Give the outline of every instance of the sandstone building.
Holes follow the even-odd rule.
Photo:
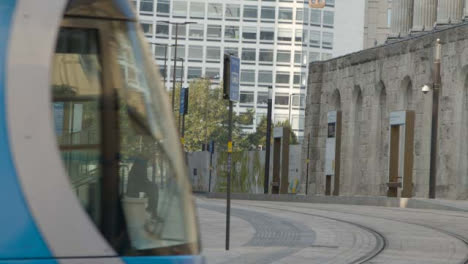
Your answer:
[[[309,73],[303,151],[303,164],[310,160],[309,166],[303,166],[301,183],[304,188],[308,177],[309,193],[344,195],[388,195],[391,185],[398,189],[397,196],[428,197],[432,109],[432,92],[425,95],[421,91],[421,86],[432,83],[435,39],[440,38],[442,42],[441,77],[442,86],[440,94],[436,183],[436,198],[468,199],[468,25],[463,24],[466,1],[442,0],[437,1],[431,0],[393,0],[392,7],[391,37],[396,38],[384,45],[323,62],[311,63]],[[398,161],[397,168],[390,166],[390,149],[396,145],[390,143],[391,131],[399,130],[390,125],[398,111],[407,111],[414,116],[414,125],[408,138],[414,137],[412,144],[406,144],[399,138],[396,156],[391,157]],[[341,146],[334,149],[341,154],[339,159],[329,162],[331,152],[327,148],[331,132],[341,137]],[[330,115],[334,110],[341,114],[341,129],[330,129]],[[334,174],[328,175],[327,166],[335,168]],[[339,145],[336,139],[333,144]],[[393,168],[393,174],[388,173]]]

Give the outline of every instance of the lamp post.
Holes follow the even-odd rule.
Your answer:
[[[272,86],[268,86],[268,102],[267,113],[266,144],[265,162],[264,177],[264,194],[268,194],[269,190],[269,177],[270,157],[270,153],[271,133],[271,129],[272,107],[272,95],[273,93]]]
[[[196,24],[196,22],[191,22],[187,21],[183,22],[179,22],[163,21],[159,21],[159,22],[175,25],[175,40],[174,64],[173,73],[174,71],[173,78],[173,83],[172,102],[172,111],[174,111],[175,97],[176,75],[176,70],[177,52],[178,32],[178,27],[179,25]]]
[[[441,89],[441,75],[440,71],[441,61],[441,43],[440,38],[436,40],[435,54],[433,74],[432,95],[432,115],[431,138],[431,145],[430,166],[429,189],[429,198],[434,199],[436,196],[436,172],[437,168],[436,164],[437,150],[438,126],[439,97],[439,93]]]

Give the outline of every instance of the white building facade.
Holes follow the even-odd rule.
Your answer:
[[[305,101],[308,66],[309,62],[328,59],[333,57],[335,21],[335,0],[327,0],[325,8],[321,9],[308,8],[308,0],[229,1],[225,0],[134,0],[135,7],[139,14],[139,19],[148,40],[152,45],[155,60],[164,74],[165,62],[167,66],[166,88],[172,89],[172,80],[174,49],[166,46],[175,44],[175,25],[170,25],[165,21],[176,22],[195,22],[178,28],[178,42],[177,57],[183,59],[184,66],[179,59],[176,73],[177,81],[183,80],[183,85],[187,87],[191,80],[200,77],[210,78],[215,86],[221,81],[223,53],[236,54],[241,60],[241,73],[240,102],[235,105],[235,111],[241,115],[250,109],[255,113],[253,122],[243,127],[245,132],[254,132],[257,124],[267,112],[268,87],[273,86],[273,119],[274,123],[289,120],[293,130],[299,138],[303,139]]]

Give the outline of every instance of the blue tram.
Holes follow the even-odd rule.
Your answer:
[[[196,217],[181,149],[166,94],[131,7],[126,0],[0,0],[0,174],[0,263],[130,263],[202,263]]]

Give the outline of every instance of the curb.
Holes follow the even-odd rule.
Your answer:
[[[364,206],[375,206],[401,208],[424,209],[441,210],[465,212],[468,212],[468,209],[438,203],[437,200],[432,200],[420,198],[398,198],[379,196],[321,196],[286,194],[273,195],[271,194],[257,194],[235,193],[231,193],[231,199],[236,200],[276,201],[312,203],[329,204],[359,205]],[[198,193],[193,195],[202,196],[211,199],[226,199],[226,193]]]

